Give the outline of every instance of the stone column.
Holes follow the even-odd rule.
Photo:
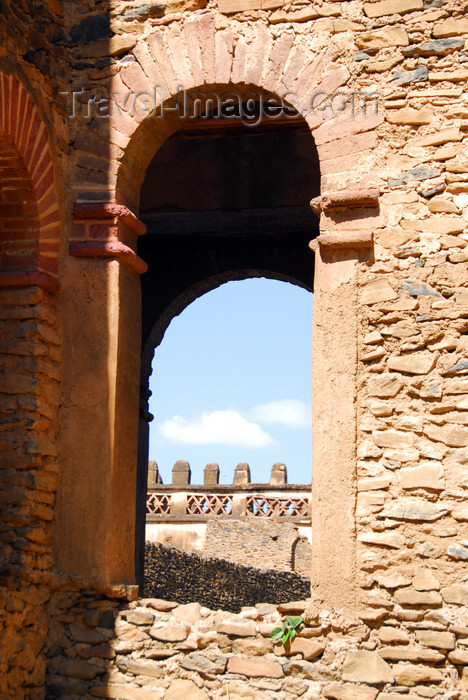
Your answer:
[[[114,203],[95,205],[79,205],[76,209],[68,257],[62,269],[63,292],[64,357],[70,358],[64,365],[63,391],[61,417],[60,454],[64,455],[60,476],[54,532],[54,556],[57,569],[80,577],[85,583],[109,585],[135,582],[135,522],[141,324],[139,273],[145,271],[147,265],[135,254],[137,236],[146,228],[128,209]]]
[[[356,550],[356,421],[358,312],[357,307],[357,264],[371,257],[373,241],[372,227],[378,214],[378,191],[343,192],[321,196],[310,204],[321,216],[321,235],[310,244],[315,256],[312,375],[313,435],[312,524],[312,596],[322,603],[338,608],[351,610],[357,603]]]

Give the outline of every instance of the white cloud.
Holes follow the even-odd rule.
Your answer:
[[[277,423],[289,427],[295,428],[310,427],[312,422],[311,415],[311,407],[302,401],[297,399],[283,399],[281,400],[273,401],[258,405],[253,408],[249,415],[250,418],[260,423],[267,425]]]
[[[275,440],[256,423],[248,420],[235,410],[220,410],[216,411],[205,411],[200,414],[187,419],[177,416],[163,422],[158,428],[159,436],[171,442],[182,444],[191,444],[198,445],[219,444],[246,447],[265,447],[277,444]]]

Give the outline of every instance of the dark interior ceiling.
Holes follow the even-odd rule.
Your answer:
[[[138,253],[149,265],[149,271],[142,276],[143,312],[143,347],[149,359],[171,319],[197,297],[225,281],[255,276],[266,276],[289,281],[313,290],[313,256],[308,247],[308,242],[318,234],[318,220],[309,207],[310,199],[319,194],[320,178],[318,155],[310,132],[303,119],[278,121],[266,119],[255,127],[231,120],[192,120],[165,142],[149,165],[141,193],[140,216],[147,225],[147,233],[139,239]]]

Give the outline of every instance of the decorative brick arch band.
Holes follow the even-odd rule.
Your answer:
[[[60,226],[54,171],[46,126],[40,116],[37,108],[21,82],[15,76],[0,73],[0,257],[0,286],[28,286],[33,284],[52,291],[58,287],[57,275]]]
[[[90,154],[99,153],[100,159],[93,161],[93,175],[88,181],[80,183],[78,202],[117,201],[135,211],[138,207],[139,193],[146,169],[160,146],[180,125],[179,118],[167,108],[182,89],[185,93],[204,92],[221,95],[231,89],[239,93],[248,91],[279,96],[299,111],[313,132],[320,159],[322,173],[338,173],[349,167],[346,157],[355,153],[353,169],[358,159],[377,145],[376,126],[382,122],[383,115],[370,113],[363,115],[334,113],[329,104],[329,96],[341,89],[352,91],[352,79],[346,66],[329,48],[314,53],[304,36],[287,29],[277,36],[270,26],[258,23],[254,32],[236,37],[230,29],[216,30],[214,12],[191,16],[183,23],[158,28],[144,40],[140,40],[132,52],[134,60],[108,81],[109,95],[119,96],[119,108],[112,107],[110,119],[96,119],[93,134],[83,130],[77,137],[84,169],[89,165]],[[142,93],[153,95],[155,86],[157,110],[164,103],[164,117],[155,116],[133,98]],[[325,177],[323,189],[331,189]],[[350,188],[356,186],[351,173]]]

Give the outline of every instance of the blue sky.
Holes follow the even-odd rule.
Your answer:
[[[203,468],[207,462],[217,462],[220,467],[220,483],[231,483],[236,463],[243,461],[250,463],[252,482],[268,482],[273,462],[282,461],[288,466],[288,483],[309,483],[311,478],[312,448],[311,423],[311,352],[312,294],[292,284],[262,278],[227,283],[197,299],[171,322],[160,346],[156,349],[150,386],[153,394],[150,400],[150,410],[156,418],[150,425],[150,458],[157,461],[164,483],[170,483],[172,465],[178,459],[189,460],[192,471],[192,483],[203,484]]]

